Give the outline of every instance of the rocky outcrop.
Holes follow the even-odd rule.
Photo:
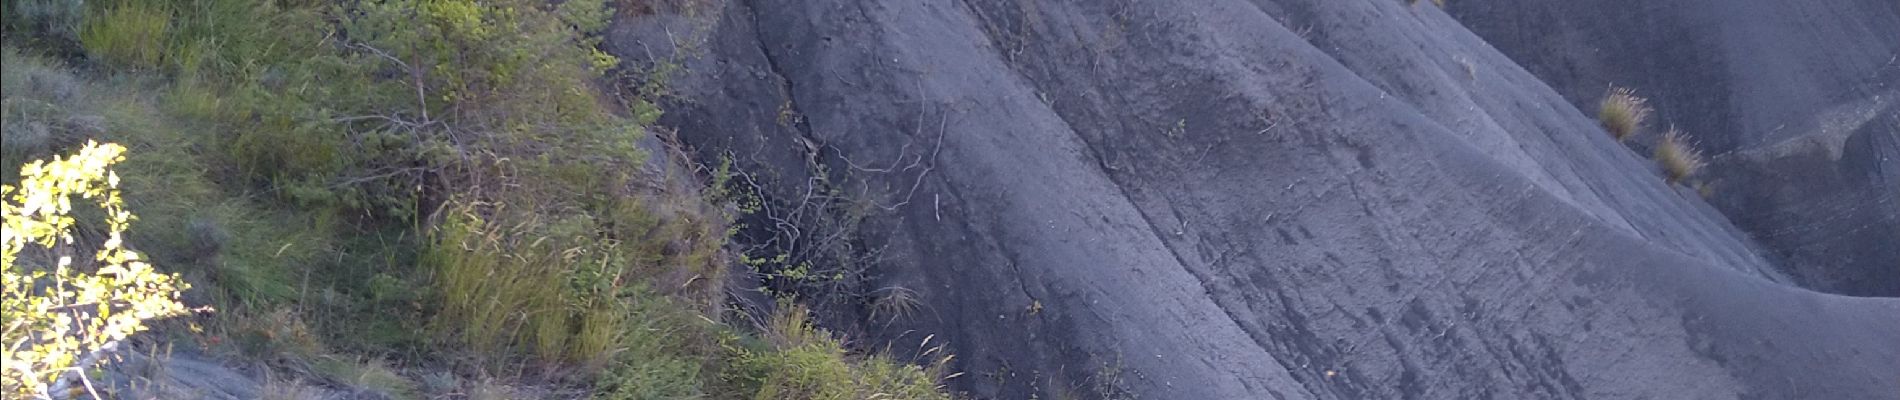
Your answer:
[[[668,80],[672,98],[662,122],[709,161],[729,157],[761,180],[770,196],[798,196],[820,175],[884,210],[866,219],[859,236],[882,253],[866,287],[905,287],[922,300],[917,312],[891,319],[838,318],[861,344],[904,352],[924,337],[948,342],[960,373],[951,386],[983,398],[1051,396],[1171,398],[1877,398],[1900,395],[1900,300],[1844,297],[1798,288],[1772,253],[1766,258],[1730,220],[1687,188],[1667,186],[1643,157],[1611,139],[1565,97],[1428,2],[1258,1],[805,1],[698,2],[620,18],[607,41],[611,52],[637,63],[676,62],[685,69]]]

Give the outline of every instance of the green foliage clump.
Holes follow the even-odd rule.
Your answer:
[[[0,216],[4,216],[4,242],[0,249],[0,311],[8,320],[0,336],[0,392],[16,398],[47,397],[58,392],[67,381],[95,363],[121,340],[145,329],[144,321],[182,314],[186,310],[178,300],[179,292],[187,288],[176,275],[161,274],[125,245],[123,236],[134,216],[126,210],[118,188],[121,178],[109,167],[122,159],[123,146],[88,143],[74,157],[31,162],[22,168],[20,186],[0,185]],[[72,200],[75,196],[96,202],[106,224],[103,243],[81,243],[75,239],[76,219]],[[89,262],[74,260],[87,247],[96,247]]]

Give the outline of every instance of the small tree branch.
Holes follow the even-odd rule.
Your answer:
[[[117,349],[120,341],[111,341],[88,353],[72,366],[60,372],[60,376],[51,387],[48,392],[49,396],[67,392],[71,389],[73,382],[73,377],[77,377],[95,400],[102,398],[94,391],[89,380],[84,375],[83,369],[92,366]]]

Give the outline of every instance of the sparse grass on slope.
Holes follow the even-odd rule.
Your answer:
[[[397,398],[500,392],[499,398],[759,398],[837,398],[886,393],[901,398],[937,398],[937,370],[870,356],[846,355],[839,341],[806,323],[794,324],[801,346],[764,345],[719,318],[725,289],[727,216],[676,177],[649,176],[640,168],[646,155],[634,145],[657,110],[642,101],[625,110],[592,88],[616,61],[593,48],[611,10],[603,0],[382,1],[96,0],[63,27],[6,19],[4,156],[8,173],[22,160],[62,151],[93,137],[132,148],[121,168],[132,208],[143,220],[129,241],[194,284],[185,301],[220,311],[198,321],[204,333],[172,329],[174,339],[271,367],[281,379]],[[799,391],[766,392],[764,385],[816,366],[844,371],[845,381],[798,380]],[[14,50],[24,41],[35,53],[83,55],[82,71]]]
[[[1695,175],[1705,164],[1702,154],[1692,144],[1681,131],[1672,128],[1664,135],[1655,148],[1654,157],[1663,170],[1667,182],[1676,183]]]
[[[1612,87],[1601,102],[1598,117],[1601,124],[1616,140],[1623,141],[1636,134],[1653,111],[1647,104],[1647,100],[1636,95],[1632,89],[1621,87]]]

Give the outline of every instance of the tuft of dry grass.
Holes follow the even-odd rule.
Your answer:
[[[1652,112],[1645,98],[1637,96],[1632,89],[1612,86],[1608,93],[1600,104],[1598,118],[1603,127],[1610,132],[1613,137],[1620,141],[1625,140],[1636,133]]]
[[[1696,174],[1706,163],[1701,153],[1687,139],[1681,131],[1671,128],[1662,138],[1655,148],[1654,157],[1663,170],[1668,183],[1675,183]]]
[[[875,291],[875,298],[871,304],[871,314],[873,319],[887,318],[892,322],[899,318],[908,318],[918,310],[921,304],[918,298],[918,293],[910,289],[900,286],[890,286]]]

